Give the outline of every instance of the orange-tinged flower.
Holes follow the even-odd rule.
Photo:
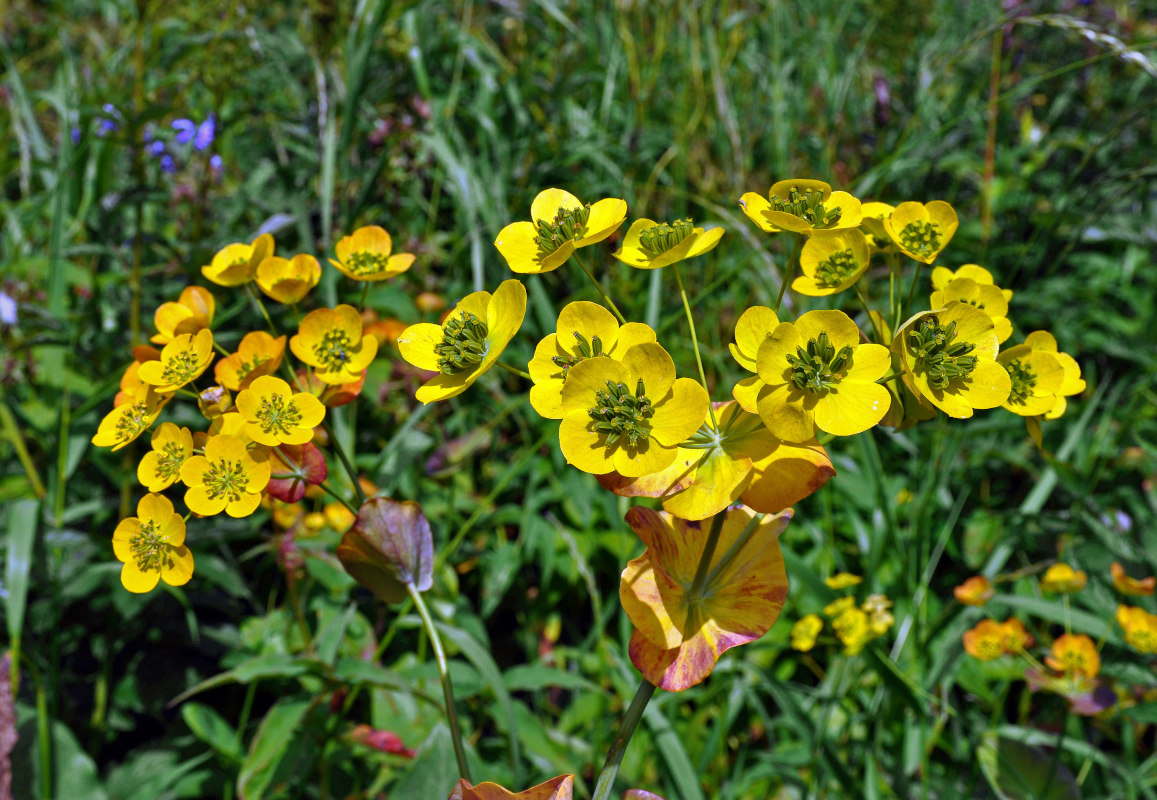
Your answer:
[[[161,305],[154,314],[154,322],[158,332],[150,338],[153,343],[164,345],[180,334],[195,334],[202,329],[210,327],[215,313],[215,300],[210,291],[200,286],[187,286],[181,293],[177,302],[168,302]]]
[[[195,513],[208,516],[224,511],[230,516],[238,518],[250,515],[257,509],[271,473],[267,449],[263,447],[247,450],[243,439],[236,435],[220,434],[210,438],[205,444],[204,455],[194,455],[183,463],[180,472],[182,481],[188,486],[184,500],[189,509]]]
[[[1085,634],[1064,634],[1054,641],[1049,653],[1044,660],[1049,667],[1063,673],[1072,673],[1087,678],[1093,678],[1099,673],[1101,664],[1100,658],[1093,640]]]
[[[313,367],[316,374],[327,384],[342,384],[356,381],[373,360],[377,352],[377,340],[373,337],[364,337],[361,318],[356,309],[349,305],[342,304],[333,309],[323,308],[310,312],[302,321],[298,333],[290,339],[290,349],[299,360]]]
[[[930,265],[952,238],[958,227],[958,216],[951,206],[943,201],[933,201],[927,204],[909,201],[900,204],[883,223],[885,231],[899,249],[911,258]]]
[[[691,591],[708,536],[702,523],[683,520],[638,506],[629,510],[625,518],[646,546],[645,553],[628,563],[620,581],[620,599],[635,628],[628,647],[632,661],[648,681],[668,691],[681,691],[706,679],[725,650],[760,638],[777,620],[787,593],[788,583],[778,538],[790,520],[790,510],[758,520],[752,510],[738,507],[727,510],[702,588],[693,596]]]
[[[151,451],[141,459],[137,472],[139,481],[151,492],[159,492],[171,485],[179,478],[181,464],[193,454],[193,434],[188,428],[180,427],[170,422],[164,422],[154,432],[151,439]]]
[[[930,296],[930,307],[939,308],[953,301],[963,302],[981,310],[992,319],[998,342],[1003,343],[1008,339],[1012,332],[1011,322],[1007,318],[1008,302],[1000,288],[994,285],[981,283],[967,277],[958,277],[949,282],[944,288],[934,290]]]
[[[201,375],[208,367],[213,359],[213,337],[210,329],[203,329],[195,334],[183,334],[176,337],[163,347],[159,361],[149,361],[142,364],[138,372],[141,381],[152,386],[158,394],[170,394]]]
[[[816,297],[832,295],[849,288],[862,276],[869,266],[870,250],[867,238],[858,229],[820,231],[808,238],[801,251],[800,264],[803,274],[795,278],[792,284],[794,290],[804,295]]]
[[[336,245],[337,260],[330,259],[330,263],[347,276],[357,281],[380,281],[394,277],[408,270],[416,258],[412,253],[392,254],[392,240],[390,234],[380,226],[365,226],[356,230],[350,235],[343,237]]]
[[[583,204],[577,197],[561,189],[551,188],[539,193],[532,203],[531,212],[532,221],[520,221],[509,224],[500,231],[494,243],[513,272],[525,274],[536,274],[552,271],[567,261],[576,249],[604,240],[617,230],[625,220],[627,207],[624,200],[612,198],[601,199],[593,204]]]
[[[1087,581],[1087,574],[1082,570],[1076,570],[1064,563],[1055,563],[1048,568],[1041,579],[1041,588],[1048,592],[1069,594],[1079,592],[1085,588]]]
[[[342,384],[328,384],[321,380],[317,375],[306,370],[298,370],[297,375],[297,384],[306,391],[314,395],[328,408],[333,408],[348,404],[357,398],[363,390],[366,376],[364,372],[360,374],[357,380]],[[321,437],[327,436],[324,429],[315,430],[315,441],[324,446],[325,442]]]
[[[631,266],[642,269],[657,269],[704,254],[717,246],[725,231],[720,226],[707,229],[695,226],[691,219],[678,219],[671,223],[659,223],[645,218],[634,221],[625,236],[620,250],[613,257]]]
[[[131,592],[142,593],[150,591],[162,580],[173,586],[181,586],[188,582],[194,570],[193,556],[184,543],[186,532],[185,519],[174,511],[173,503],[162,495],[149,493],[138,502],[137,516],[123,519],[113,533],[113,546],[116,557],[124,563],[121,573],[122,585]]]
[[[290,259],[272,256],[263,260],[257,267],[256,282],[261,291],[271,298],[284,304],[297,304],[319,283],[321,275],[321,266],[314,256],[307,254],[299,254]]]
[[[1141,579],[1135,579],[1126,574],[1120,562],[1112,562],[1110,569],[1113,587],[1120,593],[1129,596],[1152,596],[1157,586],[1157,577],[1151,576]]]
[[[1029,634],[1020,620],[1016,618],[1008,618],[1001,626],[1004,636],[1004,644],[1006,652],[1015,654],[1033,645],[1033,637]]]
[[[981,661],[993,660],[1007,653],[1006,642],[1006,631],[1002,624],[990,619],[985,619],[963,634],[962,639],[964,648],[967,654]]]
[[[520,281],[511,279],[503,282],[493,295],[485,291],[469,294],[447,315],[442,324],[420,323],[408,327],[397,341],[403,358],[415,367],[440,373],[418,388],[416,398],[424,404],[447,399],[462,393],[493,365],[522,325],[526,307],[526,289]]]
[[[1116,611],[1116,620],[1124,631],[1126,642],[1135,649],[1142,653],[1157,653],[1157,616],[1142,608],[1119,605]]]
[[[989,579],[981,574],[969,578],[960,585],[954,588],[953,593],[958,602],[964,605],[979,607],[983,606],[994,596],[995,592]]]
[[[121,449],[151,427],[172,395],[158,395],[151,386],[143,385],[134,393],[130,401],[117,406],[101,420],[97,432],[91,439],[92,444],[102,447],[111,447],[113,451]]]
[[[519,793],[515,793],[495,783],[485,782],[475,786],[465,779],[460,779],[451,792],[448,800],[572,800],[574,775],[562,775]]]
[[[272,236],[266,233],[259,235],[251,244],[235,243],[226,246],[215,255],[210,264],[201,268],[204,277],[216,284],[228,287],[240,286],[254,280],[258,266],[262,261],[274,254],[275,244]]]
[[[418,294],[414,299],[415,307],[420,311],[426,313],[434,313],[443,311],[447,305],[446,299],[441,295],[429,291],[425,291]]]
[[[829,184],[818,180],[791,179],[773,183],[766,197],[754,192],[745,193],[738,201],[744,213],[764,231],[770,233],[789,231],[809,236],[817,231],[857,228],[860,224],[862,216],[861,202],[846,192],[840,191],[833,192]]]
[[[325,407],[318,398],[307,392],[294,393],[287,382],[274,376],[261,376],[254,380],[249,387],[238,395],[236,402],[238,411],[246,421],[245,433],[254,441],[269,446],[284,444],[300,445],[309,442],[313,436],[313,430],[325,418]]]
[[[247,388],[250,383],[259,376],[273,374],[280,365],[284,355],[286,340],[285,335],[274,338],[268,333],[263,331],[246,333],[239,344],[237,352],[219,361],[215,367],[215,377],[219,384],[234,392]]]
[[[119,390],[114,399],[114,406],[119,406],[132,401],[140,388],[145,385],[139,378],[139,368],[143,362],[160,359],[160,351],[148,345],[139,345],[134,347],[132,352],[134,360],[126,369],[119,382]]]

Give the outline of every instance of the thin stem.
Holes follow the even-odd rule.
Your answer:
[[[452,740],[461,777],[472,781],[467,762],[454,700],[452,684],[448,669],[448,664],[436,626],[420,593],[411,583],[406,585],[410,597],[413,601],[432,644],[442,684],[447,718],[450,726]]]
[[[688,323],[697,366],[701,383],[706,390],[707,384],[698,341],[696,329],[687,294],[682,281],[678,263],[674,263],[673,268]],[[718,425],[713,408],[709,401],[708,410],[713,428],[718,429]]]
[[[899,325],[899,321],[905,311],[911,307],[914,297],[916,287],[922,270],[924,266],[924,262],[917,262],[917,266],[915,271],[907,298],[897,318],[897,328]]]
[[[691,586],[687,593],[689,598],[698,599],[706,580],[720,536],[721,531],[727,512],[726,508],[714,516],[699,564]]]
[[[357,517],[358,509],[356,508],[348,501],[325,483],[322,483],[318,485],[324,492],[328,494],[343,505]]]
[[[618,319],[622,325],[627,323],[626,319],[603,289],[601,285],[576,251],[572,256],[585,273],[597,290],[605,303]]]
[[[350,460],[337,436],[333,427],[327,417],[321,423],[329,437],[330,443],[340,460],[351,481],[358,498],[359,505],[364,504],[367,498],[361,487],[356,469]]]
[[[305,649],[307,653],[312,654],[314,650],[312,635],[304,615],[300,595],[297,589],[297,582],[293,575],[292,570],[286,570],[288,592],[294,616],[302,636]]]
[[[876,338],[879,343],[887,345],[885,339],[880,330],[876,319],[872,314],[865,295],[861,286],[858,282],[853,285],[856,295],[868,318]]]
[[[278,336],[277,330],[273,323],[267,310],[257,291],[253,288],[254,284],[250,283],[245,286],[249,296],[258,308],[268,327],[271,333],[274,337]]]
[[[532,376],[528,373],[511,366],[500,361],[496,361],[494,364],[510,373],[527,380],[533,380]]]
[[[592,800],[606,800],[611,796],[612,786],[617,775],[622,758],[646,707],[654,693],[656,687],[644,678],[641,683],[632,701],[612,742],[606,761],[597,781]]]
[[[805,236],[801,234],[797,234],[796,242],[794,246],[792,255],[784,269],[781,285],[774,309],[777,315],[780,309],[786,290],[788,284],[794,276],[795,266],[799,259],[802,249]]]

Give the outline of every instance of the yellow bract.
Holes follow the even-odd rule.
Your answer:
[[[464,392],[481,375],[493,365],[521,326],[526,310],[526,289],[519,280],[506,280],[492,295],[488,292],[476,292],[466,296],[446,317],[442,324],[420,323],[408,327],[397,340],[403,358],[417,368],[439,373],[417,389],[416,397],[420,402],[427,403],[448,399]]]
[[[159,492],[171,485],[179,478],[181,464],[193,454],[193,434],[188,428],[180,427],[170,422],[164,422],[154,432],[151,439],[151,451],[141,459],[137,472],[138,480],[151,492]]]
[[[356,309],[349,305],[342,304],[333,309],[323,308],[311,312],[302,320],[298,333],[289,340],[290,349],[299,360],[313,367],[316,375],[326,384],[341,384],[356,381],[373,360],[377,352],[377,340],[373,337],[364,337],[361,318]]]
[[[325,407],[317,397],[307,392],[294,393],[286,381],[272,376],[262,376],[255,379],[236,399],[237,410],[246,421],[245,431],[252,440],[262,445],[275,446],[282,444],[304,444],[312,439],[315,427],[321,423],[325,416]]]
[[[1087,678],[1093,678],[1100,672],[1101,661],[1096,646],[1091,638],[1084,634],[1063,634],[1054,641],[1049,653],[1044,660],[1049,667],[1059,672],[1078,675]]]
[[[212,437],[206,442],[203,455],[194,455],[183,463],[180,471],[181,479],[188,488],[184,498],[189,509],[195,513],[208,516],[224,511],[230,516],[239,518],[250,515],[257,509],[271,473],[267,449],[260,447],[252,451],[247,450],[243,438],[230,434],[220,434]]]
[[[410,253],[400,253],[392,255],[392,240],[389,233],[379,226],[365,226],[342,238],[335,247],[337,259],[330,259],[330,263],[347,276],[357,281],[378,281],[388,279],[407,271],[415,260],[415,256]]]
[[[218,383],[228,389],[235,392],[245,388],[257,377],[274,373],[280,366],[284,353],[287,338],[283,335],[274,339],[268,332],[256,331],[245,335],[240,342],[237,352],[217,362],[215,369],[215,376]]]
[[[561,419],[562,389],[570,369],[587,358],[604,357],[620,360],[627,349],[636,344],[655,342],[655,333],[650,327],[641,323],[629,322],[620,327],[611,313],[598,304],[579,300],[566,305],[558,316],[556,332],[543,338],[536,347],[534,357],[529,363],[528,370],[534,383],[529,394],[530,404],[542,417],[549,419]]]
[[[539,193],[531,205],[531,220],[511,223],[502,229],[495,240],[495,245],[514,273],[535,274],[552,271],[564,263],[576,249],[604,240],[620,227],[626,216],[626,204],[624,200],[611,198],[602,199],[592,204],[583,204],[577,197],[561,189],[553,188]]]
[[[810,236],[819,230],[835,230],[856,228],[860,225],[862,216],[861,201],[844,191],[833,192],[829,184],[817,180],[792,179],[776,182],[770,189],[766,198],[755,192],[745,193],[738,201],[744,213],[764,231],[770,233],[788,231]]]
[[[658,223],[648,219],[639,219],[632,224],[624,238],[621,248],[613,257],[631,266],[642,269],[658,269],[708,252],[716,247],[724,234],[724,229],[720,227],[706,229],[694,226],[690,220],[677,220],[673,223]]]
[[[1070,594],[1082,591],[1087,583],[1087,574],[1082,570],[1075,570],[1070,566],[1064,563],[1055,563],[1048,568],[1041,579],[1041,588],[1048,592]]]
[[[1116,611],[1116,620],[1124,631],[1126,642],[1135,649],[1142,653],[1157,653],[1157,616],[1142,608],[1119,605]]]
[[[258,265],[267,258],[273,255],[275,247],[273,237],[267,233],[259,235],[251,244],[237,243],[227,245],[214,256],[210,265],[200,268],[205,278],[219,285],[229,287],[239,286],[255,280]]]
[[[160,394],[170,394],[202,374],[213,360],[213,335],[208,329],[203,329],[195,334],[183,334],[176,337],[163,347],[159,361],[149,361],[142,364],[138,371],[138,375],[141,381],[154,387],[155,391]]]
[[[211,325],[215,312],[215,300],[209,290],[198,286],[187,286],[181,293],[177,302],[164,303],[157,309],[153,320],[159,332],[150,338],[153,343],[164,345],[177,336],[183,334],[193,334]]]
[[[946,286],[933,292],[930,297],[930,305],[933,309],[940,308],[953,301],[963,302],[981,310],[992,319],[998,343],[1002,343],[1008,339],[1012,332],[1011,322],[1007,318],[1008,302],[1000,288],[994,285],[981,283],[967,277],[958,277],[950,281]]]
[[[273,256],[264,259],[257,268],[256,281],[258,286],[264,294],[277,301],[286,304],[296,304],[301,300],[319,283],[321,275],[321,266],[314,256],[306,254],[297,254],[291,260]]]
[[[952,238],[958,227],[958,219],[955,211],[947,202],[933,201],[927,204],[909,201],[900,204],[883,223],[884,230],[900,250],[911,258],[926,264],[931,264]]]
[[[117,406],[104,417],[91,441],[96,446],[111,447],[113,451],[119,450],[151,427],[171,395],[158,395],[151,386],[141,385],[128,401]]]
[[[172,503],[162,495],[149,493],[138,502],[137,516],[123,519],[113,533],[113,546],[116,557],[124,563],[121,573],[122,585],[133,593],[143,593],[152,590],[162,578],[168,585],[179,586],[188,582],[194,570],[193,556],[184,544],[186,529],[184,519],[174,511]]]
[[[801,251],[800,264],[803,274],[794,279],[791,288],[802,294],[815,297],[832,295],[851,287],[869,267],[870,250],[867,239],[859,230],[851,229],[826,232],[820,231],[808,238]]]

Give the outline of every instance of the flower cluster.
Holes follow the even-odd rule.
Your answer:
[[[873,593],[858,603],[854,595],[845,595],[831,602],[822,609],[822,615],[811,613],[804,615],[793,625],[790,634],[792,648],[801,652],[813,651],[825,626],[824,617],[828,619],[836,638],[843,647],[844,654],[850,656],[860,653],[867,644],[887,633],[896,621],[890,610],[893,604],[886,595]],[[829,589],[842,590],[862,584],[862,577],[848,573],[838,573],[826,579],[825,583]]]

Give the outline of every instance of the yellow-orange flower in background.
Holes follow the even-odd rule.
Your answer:
[[[121,573],[122,585],[131,592],[142,593],[150,591],[162,580],[173,586],[181,586],[188,582],[194,570],[193,556],[185,545],[186,526],[183,517],[174,511],[173,503],[162,495],[149,493],[138,502],[137,516],[123,519],[113,533],[113,546],[116,557],[124,563]]]
[[[178,335],[196,333],[202,329],[210,327],[215,313],[215,299],[209,290],[199,286],[187,286],[180,294],[178,301],[164,303],[155,311],[154,322],[158,332],[149,339],[156,344],[166,344]]]
[[[644,554],[628,563],[620,581],[620,599],[634,627],[629,646],[630,659],[648,681],[668,691],[681,691],[706,679],[725,650],[758,639],[775,623],[786,597],[788,582],[778,538],[792,517],[790,510],[757,521],[754,512],[740,506],[726,511],[704,584],[693,596],[694,580],[708,536],[702,523],[686,521],[642,507],[630,508],[625,518],[646,546]]]
[[[707,229],[695,226],[691,219],[678,219],[670,223],[660,223],[644,218],[634,221],[625,236],[620,250],[611,255],[621,262],[640,269],[657,269],[704,254],[717,246],[725,231],[720,226]]]
[[[630,322],[620,326],[610,312],[600,305],[582,300],[566,305],[558,315],[556,332],[547,336],[540,341],[528,366],[528,370],[534,383],[529,394],[531,406],[543,417],[549,419],[561,419],[562,389],[570,368],[587,358],[604,357],[620,360],[627,349],[636,344],[656,341],[655,332],[646,324]]]
[[[1079,394],[1085,390],[1086,383],[1081,376],[1081,370],[1077,361],[1069,354],[1059,351],[1055,337],[1046,331],[1034,331],[1027,336],[1022,346],[1030,348],[1034,352],[1044,352],[1052,355],[1059,362],[1063,372],[1063,378],[1060,386],[1056,393],[1056,401],[1052,408],[1044,413],[1044,418],[1051,420],[1061,417],[1067,408],[1066,397]]]
[[[364,226],[339,240],[335,248],[337,259],[330,259],[330,263],[348,277],[360,281],[379,281],[394,277],[408,270],[416,259],[412,253],[392,254],[392,240],[390,234],[380,226]]]
[[[91,439],[92,444],[102,447],[110,447],[114,451],[121,449],[151,427],[172,395],[159,395],[150,385],[143,385],[138,388],[129,401],[117,406],[102,419],[97,432]]]
[[[1116,611],[1115,617],[1125,634],[1125,639],[1128,644],[1141,653],[1157,653],[1157,616],[1142,608],[1119,605]]]
[[[294,393],[287,382],[274,376],[261,376],[254,380],[247,389],[242,391],[236,399],[237,410],[246,421],[245,433],[254,441],[262,445],[275,446],[282,444],[302,445],[312,439],[315,427],[321,423],[325,416],[325,405],[315,396],[307,392]]]
[[[1091,638],[1084,634],[1063,634],[1054,641],[1049,653],[1044,660],[1049,667],[1059,672],[1075,674],[1087,678],[1094,678],[1100,671],[1101,661],[1096,646]]]
[[[159,361],[149,361],[142,364],[138,371],[138,375],[141,381],[152,386],[158,394],[170,394],[201,375],[209,366],[214,357],[212,332],[208,329],[203,329],[195,334],[183,334],[176,337],[163,347]]]
[[[321,266],[314,256],[307,254],[299,254],[290,259],[272,256],[265,259],[259,264],[256,274],[256,282],[261,291],[269,297],[283,304],[297,304],[319,283],[321,275]]]
[[[822,630],[824,625],[822,618],[815,614],[808,614],[798,620],[793,626],[790,633],[791,647],[795,650],[802,652],[808,652],[814,648],[819,634]]]
[[[226,246],[216,253],[210,265],[200,268],[204,277],[216,284],[227,287],[235,287],[251,282],[255,279],[258,266],[262,261],[274,254],[275,244],[272,236],[268,233],[259,235],[251,244],[235,243]]]
[[[363,336],[362,320],[356,309],[349,305],[341,304],[334,309],[324,308],[312,311],[302,320],[298,333],[289,340],[290,349],[299,360],[313,367],[316,375],[327,384],[342,384],[357,381],[376,355],[378,346],[376,337]]]
[[[766,197],[754,192],[745,193],[738,201],[745,214],[764,231],[770,233],[789,231],[809,236],[818,231],[856,228],[860,225],[862,217],[861,201],[846,192],[832,191],[829,184],[818,180],[791,179],[773,183]]]
[[[981,310],[992,319],[998,342],[1002,343],[1008,339],[1012,332],[1011,322],[1007,318],[1008,302],[1000,288],[994,285],[980,283],[970,278],[961,277],[952,279],[943,289],[935,289],[930,296],[930,305],[933,309],[940,308],[953,301],[963,302]]]
[[[119,406],[132,401],[141,387],[146,385],[139,378],[139,368],[145,361],[160,360],[160,350],[148,345],[139,345],[134,347],[132,353],[134,360],[126,369],[119,382],[119,390],[114,399],[114,406]]]
[[[911,258],[926,264],[931,264],[952,238],[958,227],[958,217],[952,206],[943,201],[933,201],[927,204],[909,201],[900,204],[883,223],[885,231],[899,249]]]
[[[993,660],[1000,657],[1006,653],[1004,628],[993,619],[985,619],[963,634],[962,639],[965,652],[972,657],[982,661]]]
[[[583,204],[577,197],[561,189],[551,188],[538,193],[531,206],[532,221],[520,221],[509,224],[500,231],[494,243],[514,273],[535,274],[552,271],[567,261],[576,249],[604,240],[617,230],[625,220],[627,207],[624,200],[612,198],[601,199],[593,204]]]
[[[441,325],[421,323],[409,326],[397,340],[402,357],[415,367],[440,373],[418,388],[415,397],[423,404],[447,399],[462,393],[493,365],[522,325],[526,307],[526,291],[520,280],[503,281],[493,295],[486,291],[470,293],[447,315]]]
[[[1017,653],[1031,646],[1034,642],[1033,637],[1029,634],[1020,620],[1016,618],[1008,618],[1001,626],[1005,637],[1004,641],[1006,652]]]
[[[208,516],[224,511],[230,516],[238,518],[250,515],[257,509],[271,473],[267,449],[259,447],[251,451],[246,448],[245,441],[237,435],[220,434],[209,438],[204,447],[204,455],[194,455],[183,463],[180,472],[182,481],[188,487],[184,499],[189,509],[195,513]]]
[[[960,585],[954,588],[953,593],[957,601],[964,605],[979,607],[983,606],[994,596],[995,592],[989,579],[981,574],[969,578]]]
[[[154,432],[151,439],[151,451],[144,456],[139,463],[137,473],[139,481],[151,492],[159,492],[171,485],[179,478],[181,464],[193,454],[193,436],[190,429],[178,426],[170,422],[164,422]]]
[[[800,256],[800,266],[803,274],[793,280],[792,289],[804,295],[817,297],[831,295],[849,288],[862,276],[869,266],[870,252],[868,240],[859,230],[850,229],[827,232],[820,231],[808,238],[803,247]]]
[[[251,382],[259,376],[273,374],[279,367],[284,355],[286,340],[284,335],[274,338],[269,333],[262,331],[255,331],[246,334],[239,343],[237,352],[217,362],[214,373],[218,383],[231,391],[236,392],[248,387]]]
[[[1070,594],[1082,591],[1087,583],[1087,574],[1082,570],[1075,570],[1070,566],[1064,563],[1055,563],[1048,568],[1041,579],[1041,588],[1048,592]]]
[[[1149,576],[1143,579],[1133,578],[1126,574],[1120,562],[1112,562],[1110,572],[1114,589],[1120,593],[1129,596],[1151,596],[1157,588],[1157,577]]]
[[[448,800],[572,800],[574,775],[567,774],[559,776],[519,793],[515,793],[495,783],[489,782],[473,785],[465,779],[460,779],[453,789]]]

